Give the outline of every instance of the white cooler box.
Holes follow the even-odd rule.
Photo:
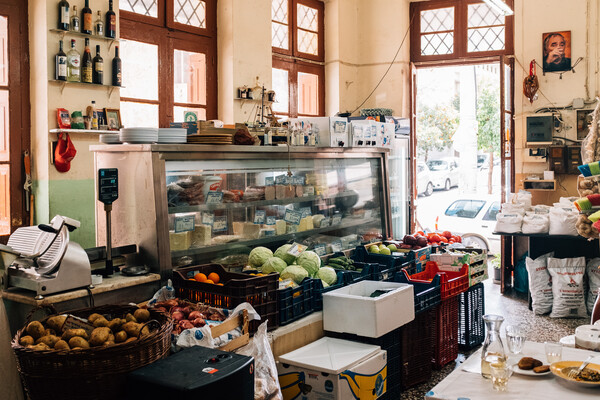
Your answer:
[[[325,337],[303,347],[279,357],[277,365],[279,381],[284,400],[301,399],[330,400],[364,399],[375,400],[386,392],[387,384],[387,352],[378,346]]]
[[[414,296],[413,285],[402,283],[374,281],[363,281],[332,291],[323,294],[323,312],[324,330],[343,333],[349,333],[367,337],[378,338],[407,323],[414,320]],[[377,290],[390,291],[377,297],[369,297]]]

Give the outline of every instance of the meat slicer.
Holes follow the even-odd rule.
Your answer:
[[[69,233],[81,226],[80,222],[64,216],[57,215],[51,220],[50,225],[42,225],[18,228],[9,238],[8,245],[0,248],[5,271],[0,270],[3,286],[18,287],[36,292],[36,299],[40,299],[47,295],[83,287],[91,286],[91,267],[87,254],[79,244],[69,240]]]

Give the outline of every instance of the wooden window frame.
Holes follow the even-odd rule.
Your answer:
[[[277,115],[286,116],[291,118],[302,117],[312,117],[325,116],[325,98],[324,94],[325,86],[324,78],[325,80],[324,66],[292,59],[278,57],[274,54],[272,68],[277,69],[282,69],[288,71],[288,84],[289,90],[288,109],[288,113],[275,112]],[[318,113],[315,115],[298,113],[298,74],[299,72],[313,74],[318,76],[318,89],[319,93],[318,100]]]
[[[414,2],[410,4],[410,12],[412,23],[410,36],[411,50],[411,62],[417,63],[469,59],[505,55],[512,55],[514,52],[514,15],[505,17],[505,46],[504,50],[468,52],[468,6],[472,4],[484,3],[480,0],[434,0],[425,2]],[[454,37],[453,54],[431,55],[421,55],[421,22],[420,13],[423,11],[454,7],[454,28],[453,33]],[[514,0],[505,0],[508,6],[514,8]]]
[[[325,34],[324,29],[324,2],[317,0],[288,0],[288,50],[272,46],[273,55],[278,54],[320,62],[324,62],[325,59],[324,54],[324,38]],[[298,4],[304,5],[318,10],[318,54],[316,55],[302,52],[297,49],[298,45],[297,7]]]

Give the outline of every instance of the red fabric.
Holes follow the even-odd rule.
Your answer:
[[[59,133],[58,138],[58,143],[55,149],[54,160],[54,164],[56,168],[59,172],[66,172],[70,170],[70,164],[72,160],[75,156],[77,152],[68,134],[69,133],[64,133],[64,140],[63,137],[63,133]]]

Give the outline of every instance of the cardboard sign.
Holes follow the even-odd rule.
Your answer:
[[[214,214],[211,212],[203,212],[202,215],[202,224],[207,225],[213,226],[214,220]]]
[[[228,230],[227,221],[227,216],[220,216],[218,217],[214,217],[213,228],[213,232],[219,232],[226,231]]]
[[[295,225],[299,225],[302,217],[302,213],[298,211],[287,209],[286,210],[284,220],[289,223]]]
[[[276,217],[274,216],[267,216],[266,219],[266,225],[276,225]]]
[[[191,215],[175,216],[174,223],[174,227],[175,233],[185,232],[189,231],[193,231],[195,227],[195,215],[193,214]]]
[[[264,210],[256,210],[255,213],[254,220],[254,224],[261,224],[261,225],[265,223],[266,213],[266,211]]]
[[[315,253],[320,256],[323,256],[327,254],[326,249],[326,244],[322,243],[320,244],[315,245],[314,250]]]
[[[288,182],[288,176],[286,175],[280,175],[275,178],[275,183],[280,185],[283,184],[287,184]]]
[[[297,243],[293,243],[291,248],[289,249],[287,253],[296,257],[297,257],[308,248],[307,246]]]
[[[299,212],[301,213],[303,219],[304,218],[312,215],[311,207],[302,207],[304,208],[300,208]]]
[[[208,192],[207,194],[205,203],[208,205],[217,205],[222,204],[223,200],[223,193],[221,192]]]

